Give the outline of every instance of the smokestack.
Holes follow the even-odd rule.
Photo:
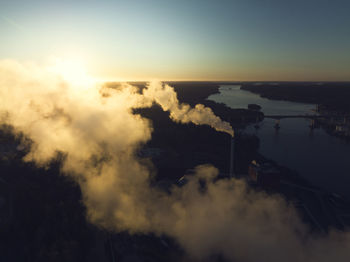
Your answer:
[[[230,156],[230,165],[229,174],[230,178],[234,177],[234,139],[232,136],[231,141]]]

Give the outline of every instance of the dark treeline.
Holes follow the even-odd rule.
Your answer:
[[[153,128],[152,139],[146,144],[145,148],[159,148],[163,151],[160,157],[154,157],[152,161],[156,167],[159,179],[178,179],[183,175],[186,170],[201,164],[212,163],[221,170],[225,172],[228,170],[230,143],[230,137],[227,133],[218,132],[207,126],[197,126],[191,123],[187,124],[176,123],[169,119],[169,112],[164,112],[159,106],[155,105],[150,108],[135,110],[135,113],[139,114],[146,118],[151,119]]]
[[[268,99],[282,100],[325,105],[330,109],[350,112],[350,105],[349,101],[350,97],[350,82],[330,82],[320,83],[298,82],[284,82],[280,83],[243,83],[241,89],[250,91]]]
[[[23,163],[21,159],[25,152],[16,154],[8,155],[8,159],[1,158],[0,163],[0,181],[1,188],[0,196],[6,200],[6,204],[0,212],[10,220],[6,222],[2,220],[0,231],[0,245],[1,261],[58,261],[88,261],[89,252],[94,244],[94,232],[88,225],[85,218],[85,211],[79,186],[67,176],[61,175],[59,169],[61,160],[59,157],[50,164],[44,168],[39,168],[32,163]],[[21,138],[10,133],[11,128],[1,127],[0,138],[5,144],[17,146]]]

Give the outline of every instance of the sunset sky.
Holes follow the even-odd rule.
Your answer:
[[[120,80],[288,80],[342,81],[350,79],[350,0],[305,0],[301,1],[259,0],[232,1],[186,0],[169,1],[153,0],[104,1],[69,1],[65,0],[55,1],[0,0],[0,59],[14,59],[20,61],[33,61],[39,63],[47,63],[52,57],[76,60],[86,64],[89,73],[102,78]]]

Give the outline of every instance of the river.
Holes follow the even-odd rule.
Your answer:
[[[274,127],[275,120],[271,119],[264,119],[260,124],[260,128],[256,129],[253,125],[248,126],[243,132],[257,135],[260,140],[260,145],[259,152],[266,157],[276,161],[280,164],[296,171],[314,185],[322,188],[343,195],[350,200],[350,192],[349,188],[350,180],[350,143],[341,139],[329,135],[321,128],[310,130],[310,120],[304,119],[289,118],[280,120],[280,128],[277,132]],[[266,115],[281,114],[285,115],[308,114],[314,114],[313,110],[316,105],[309,104],[271,100],[263,98],[256,94],[243,90],[237,85],[225,85],[220,87],[220,93],[209,96],[208,99],[217,102],[223,103],[232,108],[247,108],[248,104],[257,104],[262,107],[261,111]]]

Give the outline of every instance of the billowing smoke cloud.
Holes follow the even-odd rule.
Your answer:
[[[177,95],[173,88],[168,85],[163,85],[160,83],[153,83],[155,82],[149,84],[147,89],[144,90],[143,94],[160,105],[164,111],[169,111],[171,119],[178,122],[185,123],[191,122],[198,125],[202,125],[205,124],[210,126],[218,131],[226,132],[232,136],[234,135],[233,130],[229,123],[222,120],[213,113],[211,109],[201,104],[197,104],[195,108],[191,108],[188,104],[180,104],[177,98]]]
[[[136,150],[151,138],[152,126],[150,121],[132,113],[132,108],[149,107],[155,102],[160,104],[164,110],[170,111],[171,118],[180,122],[193,122],[197,124],[208,124],[220,131],[233,135],[232,128],[213,114],[211,110],[199,105],[192,109],[187,105],[179,105],[175,92],[170,86],[153,83],[140,94],[135,87],[128,85],[115,89],[100,87],[92,82],[85,86],[73,85],[58,74],[32,64],[25,65],[12,61],[0,61],[0,118],[2,123],[12,124],[17,132],[22,132],[34,142],[30,151],[25,157],[24,161],[34,161],[37,165],[44,166],[60,152],[64,154],[63,173],[74,177],[81,186],[89,220],[97,225],[114,231],[127,230],[131,233],[138,232],[145,233],[166,234],[176,239],[191,256],[200,260],[209,260],[211,255],[219,254],[231,261],[348,261],[350,256],[350,235],[346,233],[334,233],[326,237],[314,237],[309,235],[307,229],[300,221],[293,208],[288,206],[280,197],[267,195],[250,190],[243,181],[234,179],[228,180],[215,180],[219,170],[209,165],[196,167],[196,174],[190,177],[187,184],[182,187],[174,187],[169,194],[150,186],[151,171],[136,156]]]

